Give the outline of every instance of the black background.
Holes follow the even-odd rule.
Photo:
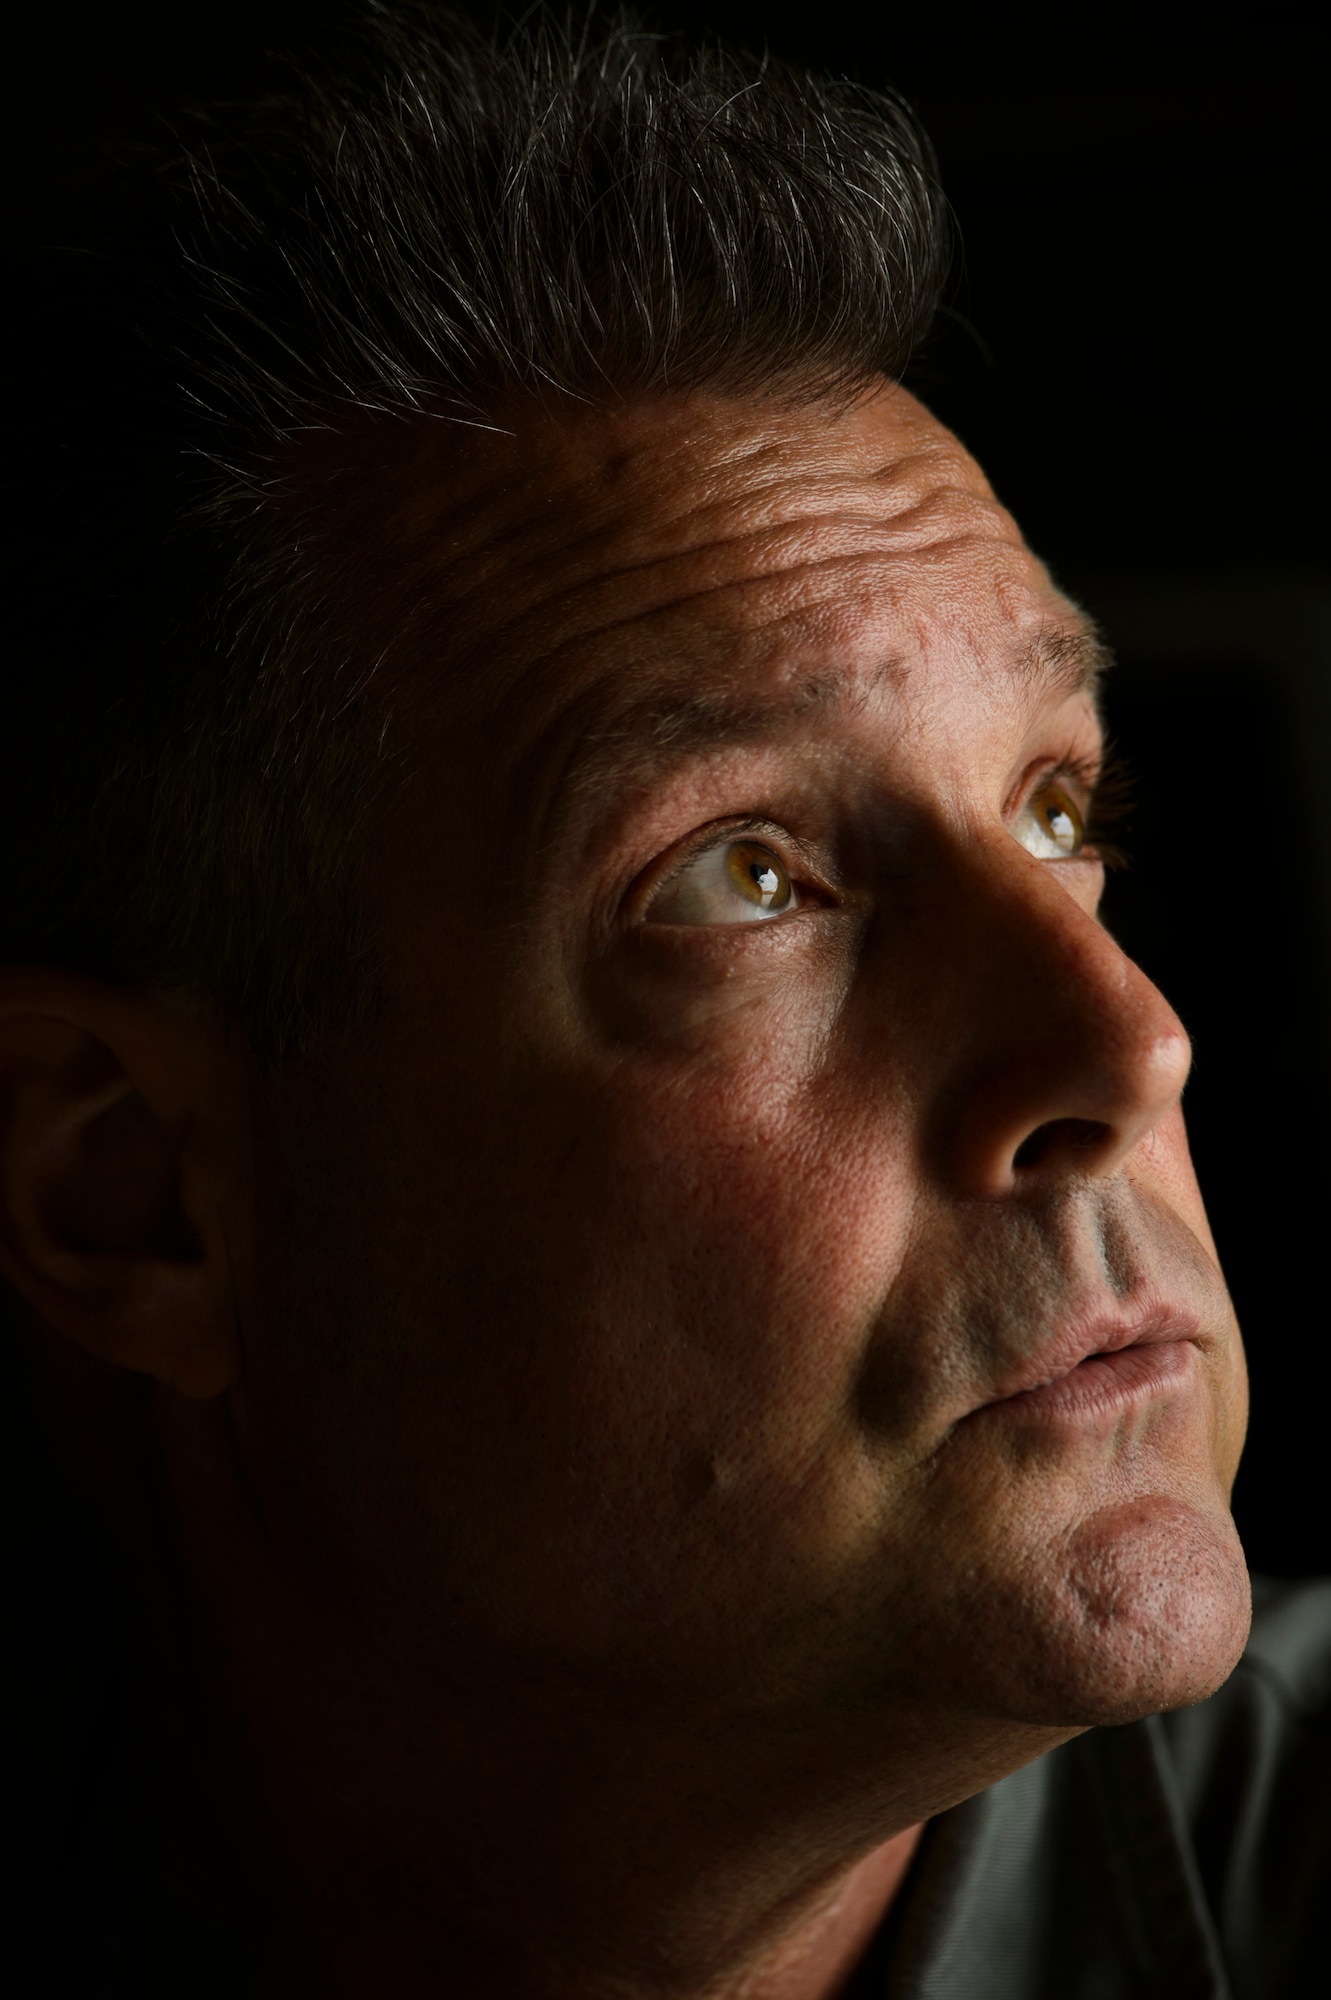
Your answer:
[[[716,0],[664,10],[665,24],[714,27],[734,39],[903,91],[924,115],[956,214],[962,250],[948,312],[915,385],[973,449],[1062,583],[1103,621],[1122,661],[1107,701],[1110,726],[1138,774],[1132,869],[1111,885],[1107,920],[1178,1006],[1197,1047],[1187,1106],[1198,1170],[1249,1345],[1254,1417],[1235,1507],[1254,1567],[1281,1575],[1331,1569],[1327,1391],[1320,1372],[1331,1329],[1322,1278],[1331,1230],[1331,599],[1323,573],[1326,331],[1318,268],[1325,260],[1326,77],[1314,68],[1315,9],[1079,8],[1060,24],[1043,10],[853,7],[831,0],[806,12]],[[292,40],[333,8],[279,4],[62,10],[28,24],[7,89],[19,201],[43,131],[184,90],[209,93],[243,81],[257,47]]]

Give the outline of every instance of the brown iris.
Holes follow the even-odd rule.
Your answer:
[[[782,909],[790,899],[791,885],[787,872],[779,857],[770,849],[756,842],[738,841],[730,844],[726,852],[726,869],[731,881],[746,899],[764,910]]]
[[[1035,804],[1035,809],[1044,828],[1054,845],[1064,855],[1075,855],[1081,848],[1084,838],[1084,826],[1082,817],[1074,801],[1060,788],[1053,788],[1040,795]]]
[[[1021,845],[1038,858],[1049,860],[1075,858],[1082,851],[1085,839],[1085,826],[1081,810],[1069,793],[1061,785],[1051,784],[1033,795],[1022,808],[1013,830]]]

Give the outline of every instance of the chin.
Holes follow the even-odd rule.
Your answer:
[[[1104,1508],[1079,1525],[1041,1577],[997,1594],[1004,1604],[990,1606],[985,1622],[995,1641],[985,1668],[991,1695],[1012,1720],[1072,1728],[1113,1725],[1196,1703],[1214,1692],[1230,1675],[1245,1645],[1251,1616],[1250,1586],[1243,1552],[1228,1512],[1200,1510],[1174,1497],[1156,1496]]]

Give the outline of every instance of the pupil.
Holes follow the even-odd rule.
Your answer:
[[[765,894],[774,894],[778,887],[778,880],[775,870],[768,864],[756,861],[750,864],[750,874],[758,889]]]

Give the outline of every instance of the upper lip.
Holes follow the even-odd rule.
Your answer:
[[[1197,1315],[1174,1305],[1158,1305],[1131,1318],[1109,1314],[1068,1327],[1038,1353],[1024,1360],[978,1408],[1044,1387],[1065,1377],[1084,1361],[1096,1355],[1114,1353],[1131,1346],[1154,1345],[1196,1339],[1200,1331]]]

